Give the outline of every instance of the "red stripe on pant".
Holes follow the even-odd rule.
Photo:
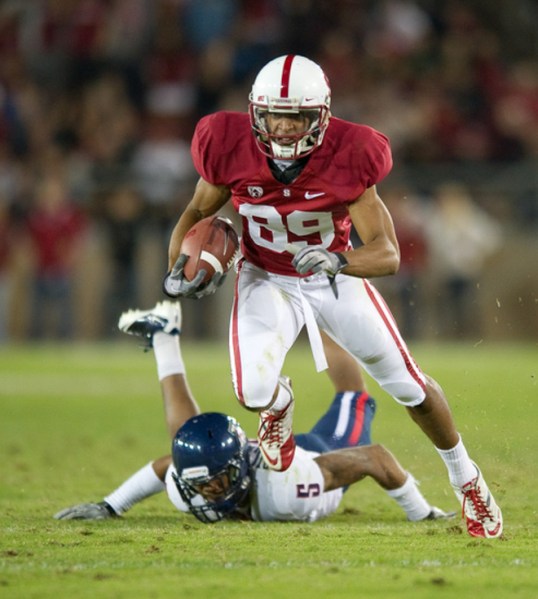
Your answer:
[[[381,295],[377,291],[365,278],[363,282],[368,295],[383,320],[401,355],[408,371],[412,377],[425,392],[426,390],[426,385],[424,381],[421,377],[421,372],[411,356],[405,343],[399,333],[397,325],[391,312]]]
[[[367,401],[369,396],[367,392],[362,392],[358,398],[356,402],[355,411],[355,421],[351,432],[348,439],[348,445],[352,446],[357,444],[360,438],[364,422],[365,408],[366,401]]]

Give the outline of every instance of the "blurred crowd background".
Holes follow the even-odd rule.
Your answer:
[[[409,339],[538,339],[538,4],[531,0],[6,0],[0,3],[0,343],[45,339],[106,339],[115,337],[118,314],[129,307],[149,308],[161,298],[169,234],[197,181],[188,150],[193,129],[200,116],[221,109],[246,110],[250,87],[257,71],[269,60],[284,53],[301,53],[321,64],[331,81],[334,115],[376,127],[390,137],[396,167],[378,189],[393,214],[402,249],[402,266],[398,276],[376,280]],[[229,280],[216,296],[198,301],[184,300],[185,334],[197,338],[225,337],[232,289]]]

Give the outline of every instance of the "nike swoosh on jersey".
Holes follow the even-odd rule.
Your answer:
[[[304,195],[305,199],[310,200],[308,199],[313,199],[325,195],[325,192],[310,192],[306,191]]]

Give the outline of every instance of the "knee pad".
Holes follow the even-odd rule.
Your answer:
[[[407,407],[413,407],[418,405],[424,401],[426,394],[424,389],[417,383],[416,384],[404,382],[405,383],[400,382],[398,383],[387,383],[381,387],[394,398],[396,402]]]
[[[249,409],[256,410],[264,409],[271,404],[278,381],[265,381],[259,377],[243,377],[241,390],[236,389],[236,395],[240,403],[245,407]]]
[[[241,403],[247,408],[257,410],[264,409],[270,405],[273,399],[276,390],[277,394],[272,406],[276,409],[283,409],[293,397],[293,393],[291,387],[291,382],[289,378],[284,376],[279,376],[277,381],[271,384],[263,383],[258,376],[255,382],[248,388],[243,387],[243,391]]]

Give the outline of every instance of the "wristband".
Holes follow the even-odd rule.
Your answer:
[[[337,258],[339,262],[339,266],[335,274],[336,274],[342,271],[349,263],[347,259],[342,253],[336,251],[335,255]]]

